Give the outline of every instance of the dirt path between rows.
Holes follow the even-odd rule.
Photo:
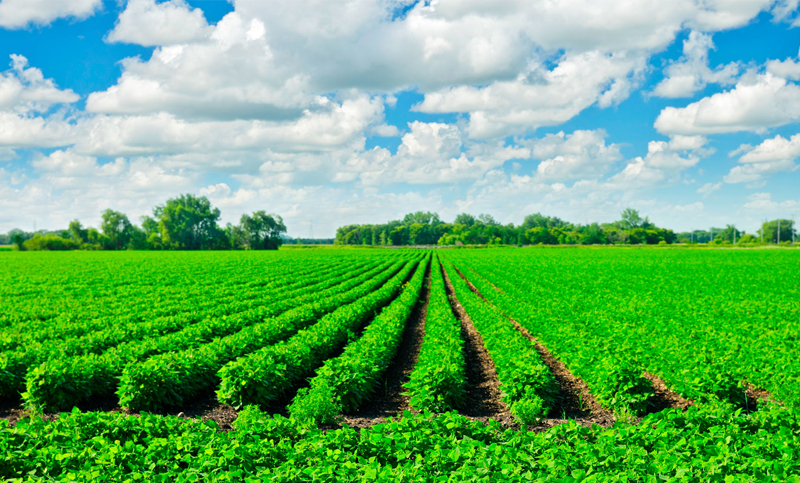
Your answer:
[[[356,412],[343,415],[342,422],[354,428],[365,428],[384,421],[389,417],[398,417],[404,411],[411,411],[415,413],[409,406],[409,397],[402,394],[406,390],[403,386],[409,379],[418,359],[421,345],[424,337],[428,304],[430,299],[430,283],[431,267],[429,264],[421,296],[407,323],[394,360],[387,369],[383,379],[383,390],[379,392],[375,399],[366,404]]]
[[[555,358],[543,345],[515,320],[502,312],[484,297],[480,292],[464,275],[461,271],[454,267],[455,271],[467,284],[470,289],[483,300],[494,307],[507,318],[520,333],[533,344],[545,364],[550,370],[558,384],[558,393],[556,397],[556,403],[550,413],[551,417],[543,419],[541,423],[528,429],[535,431],[543,431],[557,425],[565,423],[570,420],[574,420],[582,426],[598,425],[609,428],[616,421],[612,412],[602,407],[596,400],[589,390],[588,385],[581,379],[572,374],[566,367],[564,363]],[[502,291],[491,284],[496,291]]]
[[[467,381],[465,408],[459,412],[471,419],[486,422],[491,418],[507,427],[518,427],[513,418],[508,408],[500,399],[501,395],[500,385],[494,363],[484,346],[483,340],[467,313],[456,297],[453,286],[447,272],[442,263],[441,267],[448,299],[454,314],[461,324],[461,332],[464,343],[464,351]]]
[[[549,427],[564,422],[568,419],[574,419],[581,425],[598,424],[607,428],[616,421],[611,411],[603,408],[590,393],[588,386],[583,380],[573,375],[562,362],[553,357],[547,349],[524,328],[512,318],[504,314],[524,336],[534,343],[536,349],[540,354],[544,363],[548,366],[559,384],[559,392],[558,401],[550,415],[562,414],[562,419],[550,419],[543,421],[543,427]],[[693,404],[693,401],[687,400],[679,394],[669,389],[662,379],[645,371],[643,376],[653,384],[654,394],[646,414],[654,413],[666,409],[675,408],[684,410]],[[487,302],[491,304],[465,276],[462,272],[456,269],[457,273],[463,278],[473,292]],[[501,292],[501,290],[489,282],[494,289]],[[476,276],[480,276],[475,270],[470,269]]]

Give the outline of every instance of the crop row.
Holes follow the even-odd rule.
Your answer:
[[[494,364],[498,379],[501,384],[502,398],[514,417],[523,424],[535,424],[548,414],[553,405],[557,389],[554,377],[531,342],[523,336],[504,315],[473,292],[464,280],[457,273],[454,267],[450,265],[452,276],[448,277],[453,287],[455,296],[470,318],[483,340],[484,345]]]
[[[267,296],[255,301],[246,300],[218,307],[210,314],[196,313],[187,313],[183,316],[158,318],[146,323],[115,327],[81,337],[46,342],[32,343],[15,351],[0,354],[0,398],[13,399],[24,390],[27,371],[48,361],[56,361],[87,354],[99,354],[112,347],[131,341],[139,342],[167,335],[188,327],[200,324],[204,320],[212,324],[217,323],[222,316],[241,313],[238,319],[222,319],[223,327],[230,327],[235,330],[243,324],[252,323],[263,318],[260,307],[268,307],[275,302]],[[325,284],[329,283],[323,278],[312,278],[287,286],[272,293],[289,298],[306,295],[308,290],[320,283]],[[46,378],[49,370],[37,371],[39,379]],[[343,279],[349,278],[346,271]],[[234,321],[238,321],[239,326],[235,325]],[[62,364],[55,363],[56,368]]]
[[[335,294],[319,294],[310,302],[283,313],[279,316],[245,328],[237,333],[217,339],[196,348],[163,354],[126,366],[121,377],[118,392],[120,404],[129,408],[150,410],[168,407],[178,407],[186,400],[200,394],[210,391],[219,385],[218,371],[229,362],[287,338],[343,305],[350,304],[374,291],[388,280],[408,262],[396,262],[388,269],[378,274],[374,274],[357,286]]]
[[[271,318],[308,303],[320,297],[332,296],[358,286],[387,268],[387,261],[358,275],[359,268],[355,267],[342,275],[313,283],[271,300],[264,306],[225,317],[205,319],[180,331],[162,336],[133,341],[119,345],[101,354],[90,354],[69,358],[55,358],[29,371],[26,377],[27,390],[23,395],[26,402],[32,406],[50,410],[66,409],[94,398],[113,396],[123,371],[126,366],[159,354],[189,350]]]
[[[220,385],[217,395],[218,400],[238,408],[251,404],[269,406],[286,397],[289,390],[307,375],[311,373],[344,345],[382,308],[391,302],[410,275],[418,265],[418,261],[408,262],[401,271],[380,288],[337,309],[323,317],[314,325],[299,332],[289,340],[260,350],[226,365],[219,371]]]
[[[416,364],[410,375],[410,380],[405,384],[410,400],[409,405],[415,409],[442,412],[463,407],[466,395],[466,365],[464,357],[464,344],[461,334],[461,327],[448,300],[439,257],[433,257],[430,282],[430,295],[425,324],[425,333]]]
[[[557,358],[562,361],[572,373],[586,382],[592,394],[600,404],[607,408],[625,413],[642,414],[645,410],[654,393],[651,382],[643,377],[643,368],[627,358],[625,352],[608,350],[607,341],[588,330],[581,330],[573,326],[556,322],[559,318],[547,323],[543,320],[536,323],[532,323],[537,314],[535,307],[523,301],[528,292],[500,282],[503,291],[494,290],[488,281],[474,273],[467,271],[467,277],[484,296],[516,321],[533,335]]]
[[[795,405],[799,400],[794,389],[800,381],[800,367],[792,341],[800,340],[798,326],[786,322],[800,317],[800,309],[787,282],[793,276],[785,264],[777,264],[781,256],[755,252],[727,253],[700,253],[690,250],[665,252],[657,258],[637,251],[610,250],[601,252],[584,251],[556,256],[547,252],[525,257],[507,252],[483,259],[458,255],[459,263],[469,266],[503,290],[502,294],[487,287],[481,290],[490,298],[507,298],[505,310],[516,313],[514,317],[585,381],[601,403],[610,407],[627,404],[640,411],[646,407],[650,385],[642,376],[645,371],[663,379],[668,387],[685,397],[699,402],[723,400],[745,408],[749,404],[741,384],[743,380],[768,389],[780,400]],[[706,278],[693,275],[713,263],[718,269]],[[476,273],[466,273],[477,283],[481,282]]]
[[[125,255],[112,254],[104,258],[95,253],[46,255],[42,258],[26,256],[10,260],[9,272],[1,273],[0,299],[4,309],[11,309],[3,314],[3,327],[10,327],[14,325],[30,328],[41,327],[41,323],[68,314],[75,320],[96,318],[133,307],[148,307],[145,302],[160,303],[194,292],[201,294],[204,289],[233,281],[247,283],[260,280],[262,275],[288,265],[302,266],[291,258],[275,257],[252,263],[223,258],[215,260],[214,270],[210,271],[202,258],[170,257],[164,261],[133,252]],[[312,259],[311,263],[324,262]]]
[[[694,407],[685,412],[671,410],[647,416],[639,425],[619,425],[613,430],[567,423],[544,432],[505,431],[498,425],[471,421],[454,413],[412,416],[363,429],[351,428],[328,430],[302,427],[283,417],[270,417],[254,407],[241,412],[232,431],[219,431],[215,423],[149,414],[133,417],[117,413],[65,413],[56,421],[28,420],[11,429],[0,421],[0,479],[11,482],[66,481],[82,482],[149,481],[160,483],[207,482],[294,482],[298,481],[341,482],[389,481],[406,482],[602,482],[701,481],[725,483],[768,482],[798,483],[800,472],[800,424],[794,414],[776,409],[752,414],[728,412],[708,407]]]
[[[191,290],[185,290],[169,301],[155,302],[145,295],[134,290],[128,295],[121,294],[118,304],[103,305],[104,314],[85,319],[85,314],[68,313],[48,320],[40,324],[21,324],[4,329],[0,338],[0,350],[7,351],[20,346],[29,347],[37,342],[68,338],[74,338],[110,328],[117,331],[127,326],[160,318],[178,317],[185,313],[190,321],[199,317],[220,316],[230,312],[231,307],[245,307],[248,300],[254,308],[259,305],[266,295],[300,287],[306,275],[323,276],[326,272],[341,273],[345,267],[334,265],[323,268],[317,267],[307,270],[298,270],[293,266],[285,267],[256,281],[235,280],[208,286],[195,287]]]
[[[319,423],[334,423],[339,414],[356,410],[376,393],[381,378],[394,359],[409,318],[419,300],[430,259],[428,256],[417,269],[410,281],[404,288],[400,296],[382,310],[366,328],[360,338],[348,345],[340,356],[327,360],[311,380],[309,388],[300,390],[289,408],[290,415],[298,420],[315,421]],[[300,365],[304,361],[293,361],[291,365],[299,369],[295,379],[302,376],[302,372],[308,372],[307,368]],[[333,332],[342,330],[333,326],[327,329],[329,339],[334,337]],[[273,363],[277,353],[290,353],[288,343],[286,349],[273,351]],[[310,347],[304,347],[300,352],[311,353]],[[308,344],[308,340],[302,342]]]

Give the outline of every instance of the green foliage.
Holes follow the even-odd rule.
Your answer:
[[[253,404],[268,407],[286,396],[288,391],[349,341],[355,332],[359,331],[370,318],[394,299],[398,291],[416,266],[418,262],[410,262],[387,283],[367,295],[339,308],[324,316],[317,322],[286,341],[267,347],[227,364],[219,370],[220,385],[216,395],[220,401],[238,408]]]
[[[455,267],[450,266],[449,277],[454,289],[456,298],[462,305],[480,334],[487,350],[494,363],[498,379],[501,383],[502,399],[509,407],[515,418],[522,424],[535,424],[547,416],[554,403],[557,387],[554,377],[543,361],[533,345],[513,324],[505,315],[475,294],[460,275]]]
[[[334,423],[336,415],[356,410],[374,395],[378,387],[382,376],[394,358],[408,319],[419,299],[429,261],[427,258],[418,268],[399,296],[376,316],[364,331],[361,337],[347,345],[342,355],[326,361],[311,381],[309,391],[299,392],[289,407],[290,414],[296,418],[306,420],[315,420],[321,423]]]
[[[45,235],[37,234],[32,238],[25,241],[22,245],[22,250],[37,251],[55,251],[74,250],[80,246],[71,239],[63,238],[56,235]],[[15,239],[16,243],[20,239]]]
[[[416,365],[411,373],[409,382],[405,384],[411,407],[420,410],[443,412],[463,407],[466,395],[466,365],[463,352],[464,343],[461,337],[461,325],[454,315],[447,297],[439,258],[434,256],[431,272],[430,298],[428,303],[425,327],[425,334]]]
[[[385,264],[359,275],[361,264],[357,262],[352,266],[332,271],[320,267],[320,272],[306,277],[300,272],[295,274],[300,280],[295,282],[287,276],[299,267],[295,265],[273,274],[252,291],[235,293],[228,304],[223,290],[218,291],[210,305],[195,304],[183,317],[171,317],[165,320],[173,323],[177,321],[182,329],[169,333],[168,326],[152,324],[147,324],[147,333],[161,333],[140,339],[130,339],[115,346],[100,355],[93,353],[68,357],[59,351],[39,355],[39,359],[55,354],[62,357],[52,358],[40,366],[28,372],[25,378],[27,390],[22,396],[28,406],[50,411],[67,409],[100,397],[113,397],[126,366],[162,353],[189,350],[277,316],[285,312],[368,279],[376,274]],[[92,334],[94,345],[102,334]],[[196,311],[204,309],[202,318],[196,316]]]
[[[210,202],[205,196],[199,197],[189,194],[185,194],[169,200],[163,205],[157,206],[154,210],[154,216],[158,223],[162,243],[165,247],[188,250],[221,248],[225,245],[224,233],[217,224],[221,214],[219,209],[212,207]]]
[[[777,408],[751,414],[710,406],[666,411],[646,417],[639,425],[618,425],[610,430],[571,423],[540,432],[503,430],[498,424],[476,423],[454,413],[412,415],[357,431],[351,428],[321,431],[282,417],[271,417],[254,408],[244,409],[234,423],[236,431],[218,431],[215,423],[149,414],[133,417],[117,413],[66,413],[53,422],[36,419],[22,421],[14,429],[0,425],[0,476],[9,481],[214,481],[237,482],[272,481],[280,482],[301,481],[358,482],[368,481],[461,482],[500,481],[504,482],[697,481],[726,483],[765,482],[799,483],[800,424],[794,414]]]
[[[221,381],[217,373],[228,362],[286,339],[325,316],[366,296],[390,279],[395,280],[401,275],[393,276],[405,262],[398,262],[378,273],[370,273],[354,278],[351,282],[332,289],[332,293],[321,292],[311,301],[274,317],[246,328],[229,336],[217,338],[196,348],[166,353],[126,366],[121,376],[117,392],[122,406],[137,409],[153,410],[181,406],[187,399],[213,391]]]
[[[786,321],[796,320],[800,313],[793,288],[800,280],[790,261],[792,251],[617,250],[539,251],[534,252],[497,250],[487,252],[447,251],[447,258],[455,262],[484,295],[520,323],[575,375],[586,381],[591,392],[605,407],[620,410],[626,407],[639,414],[650,409],[651,386],[642,376],[645,371],[663,379],[668,387],[688,399],[704,404],[720,400],[742,408],[753,407],[745,398],[742,380],[771,392],[775,398],[795,408],[800,402],[795,390],[800,382],[800,366],[789,341],[800,340],[800,330]]]

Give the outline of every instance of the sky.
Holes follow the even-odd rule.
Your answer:
[[[460,213],[490,214],[503,223],[521,223],[525,215],[537,212],[579,223],[615,221],[624,208],[632,207],[657,224],[679,231],[733,225],[752,233],[763,220],[800,215],[800,19],[797,0],[231,0],[0,0],[0,230],[63,229],[73,218],[96,227],[105,208],[124,212],[135,222],[171,197],[184,193],[206,196],[222,211],[222,223],[236,223],[243,213],[261,210],[282,215],[291,236],[332,237],[339,226],[355,223],[382,223],[416,210],[435,211],[447,222]]]

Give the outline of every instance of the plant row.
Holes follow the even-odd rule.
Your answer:
[[[306,275],[323,274],[320,272],[342,270],[338,265],[303,267],[290,264],[284,267],[273,267],[271,271],[254,281],[250,273],[246,279],[234,273],[228,280],[211,280],[209,284],[191,285],[171,292],[165,300],[160,300],[152,294],[148,294],[139,287],[120,293],[115,293],[111,300],[104,300],[99,309],[91,312],[68,311],[41,324],[24,323],[4,329],[0,335],[0,350],[5,351],[21,346],[29,346],[38,342],[78,337],[110,328],[115,329],[148,321],[159,318],[179,316],[183,314],[218,316],[213,310],[221,311],[228,304],[241,304],[248,300],[257,301],[272,292],[297,287],[297,278],[303,279]],[[85,300],[86,305],[99,305],[90,300]]]
[[[415,409],[442,412],[462,408],[465,402],[466,392],[466,365],[464,357],[464,344],[461,334],[461,326],[454,314],[447,296],[439,258],[433,257],[430,281],[430,294],[425,323],[425,333],[416,364],[405,387],[410,398],[409,405]]]
[[[27,391],[22,395],[27,405],[51,411],[70,408],[74,405],[89,401],[94,398],[114,396],[119,380],[126,366],[159,354],[189,350],[256,324],[322,297],[333,296],[351,289],[367,281],[388,267],[388,261],[359,275],[360,267],[353,267],[344,274],[323,281],[270,301],[268,305],[225,317],[207,319],[174,333],[121,344],[101,354],[91,354],[69,358],[53,359],[29,371],[26,376]]]
[[[168,353],[127,365],[122,373],[117,393],[121,405],[133,409],[155,410],[167,407],[179,407],[188,399],[211,391],[219,385],[218,371],[227,363],[262,348],[287,338],[343,305],[349,304],[369,294],[384,284],[404,266],[411,262],[396,262],[387,270],[373,275],[361,284],[346,291],[324,297],[317,297],[305,304],[283,313],[279,316],[245,328],[231,335],[219,338],[196,348]]]
[[[260,350],[225,365],[219,372],[220,383],[217,397],[219,401],[240,408],[251,403],[267,407],[285,398],[293,387],[344,346],[363,326],[396,297],[398,292],[418,265],[418,261],[406,263],[401,271],[389,281],[370,293],[332,311],[310,327],[301,331],[286,341]]]
[[[505,402],[513,416],[522,424],[535,424],[547,416],[554,403],[557,387],[554,377],[550,370],[544,363],[532,342],[525,338],[520,331],[515,328],[512,322],[494,307],[483,300],[471,290],[466,281],[459,276],[454,267],[450,265],[452,276],[445,275],[450,281],[453,287],[455,297],[462,306],[483,340],[483,344],[494,364],[502,393],[501,399]]]
[[[420,298],[430,260],[428,256],[417,270],[400,295],[371,322],[357,340],[348,344],[340,356],[327,360],[311,380],[310,387],[300,390],[289,408],[290,414],[297,419],[322,423],[334,423],[337,416],[344,412],[352,412],[375,395],[383,375],[394,359],[408,321]],[[335,334],[337,327],[329,327],[327,339],[336,342]],[[298,376],[307,369],[301,366],[302,361],[291,361],[298,370]],[[282,351],[277,348],[270,357],[277,358]],[[314,339],[307,338],[302,343],[315,343]],[[323,327],[319,325],[311,330],[324,331]],[[308,348],[304,348],[303,353],[309,353]]]
[[[643,368],[628,357],[624,351],[609,350],[609,345],[606,340],[591,333],[590,329],[560,323],[561,318],[552,319],[548,322],[542,320],[534,324],[530,323],[537,308],[521,300],[527,295],[525,291],[515,289],[502,284],[503,291],[495,290],[487,280],[470,271],[465,269],[467,278],[486,298],[515,320],[540,342],[575,375],[586,382],[592,394],[602,406],[621,413],[641,414],[646,411],[654,393],[652,383],[643,377]]]
[[[215,423],[149,414],[133,417],[117,413],[65,413],[55,421],[25,420],[10,428],[0,421],[0,479],[11,482],[69,481],[74,482],[267,482],[444,482],[613,482],[698,481],[720,483],[777,482],[796,483],[800,480],[800,439],[800,422],[792,412],[776,409],[750,414],[711,407],[694,407],[684,412],[673,410],[647,416],[639,425],[616,425],[612,430],[567,423],[542,432],[504,430],[497,423],[484,424],[453,413],[411,416],[366,428],[317,429],[304,427],[288,419],[270,416],[253,407],[240,412],[233,431],[220,431]]]
[[[283,287],[257,300],[248,300],[219,306],[209,313],[188,313],[183,316],[159,318],[147,323],[116,327],[78,338],[32,344],[19,350],[0,354],[0,398],[13,399],[24,390],[26,383],[26,373],[41,364],[51,362],[45,369],[35,372],[36,384],[42,385],[44,379],[54,380],[48,376],[53,369],[57,375],[63,368],[72,365],[58,362],[83,355],[99,355],[110,348],[130,342],[138,346],[151,340],[166,337],[168,341],[186,339],[182,330],[188,328],[188,334],[194,335],[195,327],[220,327],[219,331],[233,331],[272,315],[283,306],[280,302],[281,297],[291,298],[304,296],[321,284],[325,286],[331,281],[323,275],[308,278]],[[333,282],[349,279],[349,271],[341,270],[345,273]],[[49,392],[50,384],[40,390]],[[83,367],[79,366],[73,370],[83,371]],[[162,345],[170,348],[170,342]],[[179,334],[170,339],[170,334]],[[272,297],[277,297],[277,308],[276,302]]]

